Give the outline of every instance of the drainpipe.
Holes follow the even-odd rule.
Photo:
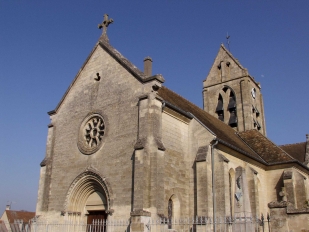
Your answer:
[[[217,137],[216,139],[215,137],[213,141],[215,141],[211,146],[211,152],[212,168],[212,192],[213,208],[213,231],[216,231],[216,222],[215,224],[216,218],[216,202],[215,187],[215,183],[214,166],[214,148],[218,143]]]

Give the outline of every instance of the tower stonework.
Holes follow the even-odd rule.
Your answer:
[[[242,66],[222,44],[207,77],[203,82],[203,94],[204,110],[229,125],[237,131],[245,131],[253,129],[257,129],[261,134],[266,135],[266,129],[262,94],[260,84],[255,81],[253,77],[249,75],[248,70],[243,67]]]

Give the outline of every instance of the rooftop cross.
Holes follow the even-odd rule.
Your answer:
[[[227,41],[228,49],[230,52],[230,45],[229,47],[230,44],[230,40],[229,42],[230,36],[229,37],[228,32],[226,37]]]
[[[108,14],[104,14],[104,19],[102,23],[98,25],[99,30],[100,29],[103,28],[102,36],[106,37],[107,40],[107,28],[109,25],[109,24],[113,23],[113,19],[108,19]]]

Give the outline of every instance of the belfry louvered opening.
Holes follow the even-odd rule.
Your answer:
[[[216,112],[218,115],[218,119],[221,119],[219,120],[224,121],[224,112],[223,99],[221,94],[219,94],[217,107],[216,108]]]
[[[230,113],[229,123],[228,124],[232,127],[237,127],[237,122],[238,122],[237,118],[236,107],[236,99],[234,94],[233,91],[230,91],[229,99],[228,110]]]

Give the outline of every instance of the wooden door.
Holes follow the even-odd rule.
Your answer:
[[[105,232],[106,230],[106,225],[107,215],[105,211],[89,211],[88,217],[87,218],[87,222],[88,226],[87,227],[87,232],[94,232],[92,231],[101,232]]]

